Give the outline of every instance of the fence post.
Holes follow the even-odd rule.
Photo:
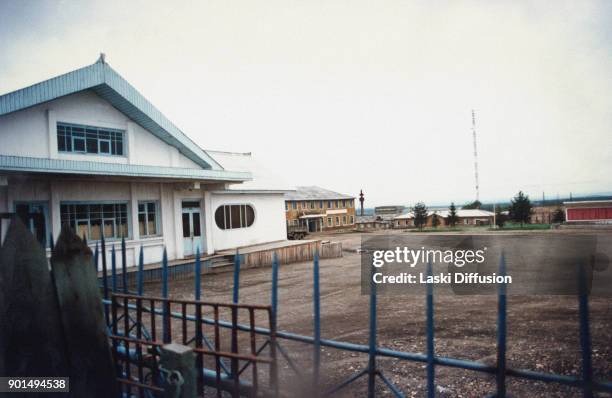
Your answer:
[[[55,286],[70,368],[70,396],[109,397],[118,395],[115,370],[108,342],[100,292],[97,280],[97,274],[92,267],[92,253],[88,246],[69,227],[64,226],[59,237],[51,259],[53,281]]]
[[[239,251],[237,248],[234,260],[234,274],[233,297],[233,303],[237,304],[239,300],[239,293],[240,275],[240,271],[241,261]]]
[[[434,334],[434,317],[433,284],[429,283],[427,285],[426,311],[427,313],[426,327],[427,339],[427,384],[428,398],[435,398],[435,368],[434,359],[435,355]],[[432,277],[432,263],[428,261],[427,268],[427,273],[428,277]]]
[[[195,300],[199,301],[201,298],[201,260],[200,249],[201,248],[197,247],[195,261],[195,296]]]
[[[593,374],[592,364],[591,339],[589,321],[589,312],[587,278],[585,269],[583,265],[579,265],[579,308],[580,330],[580,341],[582,356],[582,377],[583,397],[588,398],[593,397],[593,391],[592,372]]]
[[[320,313],[320,286],[319,263],[318,251],[315,250],[313,265],[313,290],[314,312],[314,321],[313,360],[314,364],[313,375],[313,384],[315,389],[319,389],[320,375],[320,364],[321,346],[320,342],[321,336]]]
[[[18,218],[14,217],[9,224],[0,254],[0,375],[14,377],[40,375],[61,377],[67,375],[68,367],[57,298],[44,250]]]
[[[496,397],[503,398],[506,396],[506,353],[507,345],[506,341],[507,329],[507,306],[506,287],[505,283],[499,284],[498,301],[497,348],[497,373],[496,377],[497,385],[497,392]],[[502,251],[499,268],[499,275],[503,277],[506,276],[506,266],[505,253]]]
[[[127,294],[128,292],[128,285],[127,264],[127,259],[126,248],[125,239],[123,236],[121,241],[121,245],[122,271],[122,288],[123,292]]]
[[[376,284],[374,283],[373,274],[375,270],[373,266],[372,267],[370,278],[370,299],[369,308],[370,312],[369,317],[369,338],[368,365],[367,369],[368,375],[368,398],[374,398],[375,394],[375,377],[377,372],[376,365],[377,323],[377,309]]]
[[[195,362],[196,356],[191,348],[180,344],[173,343],[161,346],[160,366],[165,377],[164,390],[164,398],[195,398],[197,395],[197,377]]]
[[[143,247],[141,244],[139,253],[138,274],[137,287],[138,295],[141,296],[144,294],[144,258]]]

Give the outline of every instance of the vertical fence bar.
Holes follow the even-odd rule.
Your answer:
[[[277,325],[278,301],[278,278],[279,266],[278,257],[276,252],[274,252],[272,262],[272,281],[271,302],[271,306],[272,310],[271,317],[275,328]]]
[[[163,339],[164,343],[170,343],[170,305],[169,301],[165,300],[163,306],[163,329],[162,327],[163,335]],[[164,248],[162,260],[162,298],[167,299],[168,297],[168,264],[167,253],[166,248]]]
[[[102,270],[103,296],[105,300],[109,300],[108,281],[108,277],[106,257],[106,252],[105,239],[104,239],[102,227],[100,227],[101,239],[101,248],[102,266]],[[104,305],[105,318],[107,325],[110,325],[109,319],[109,315],[108,306]]]
[[[579,311],[580,333],[580,341],[582,356],[582,377],[583,397],[588,398],[593,397],[592,374],[593,373],[592,364],[591,339],[589,321],[589,311],[587,278],[585,269],[583,265],[579,265]]]
[[[270,386],[274,397],[278,397],[279,395],[278,375],[277,354],[276,327],[275,322],[271,313],[269,319],[270,331],[270,355],[272,361],[270,365]]]
[[[368,362],[368,398],[374,398],[375,392],[376,360],[377,328],[377,308],[376,285],[373,280],[373,275],[375,271],[373,265],[370,276],[370,289],[369,312],[369,339]]]
[[[222,397],[221,382],[221,362],[218,353],[220,350],[220,346],[219,313],[219,307],[216,303],[214,306],[213,304],[214,316],[214,335],[215,343],[214,341],[215,353],[214,357],[215,359],[216,379],[217,393],[217,397]]]
[[[230,307],[231,311],[231,352],[237,355],[238,351],[238,308],[234,306]],[[233,387],[232,396],[237,398],[239,395],[239,363],[237,357],[231,357],[231,373],[233,381]]]
[[[239,293],[240,273],[241,261],[239,251],[237,248],[236,253],[234,259],[234,275],[233,283],[234,281],[233,290],[233,303],[237,304],[239,300]]]
[[[117,279],[116,258],[116,254],[115,247],[116,246],[112,245],[111,254],[111,283],[112,291],[114,294],[117,290]]]
[[[203,344],[203,334],[202,305],[197,303],[195,306],[196,317],[195,334],[195,344],[196,348],[202,348]],[[196,367],[198,370],[197,384],[198,384],[197,390],[201,393],[202,397],[204,394],[203,367],[204,367],[203,356],[202,352],[198,352],[196,358]]]
[[[129,320],[130,322],[129,309],[129,305],[128,298],[124,296],[123,301],[123,307],[124,311],[123,315],[124,327],[123,335],[128,338],[130,337],[130,327]],[[125,354],[125,379],[131,380],[131,360],[129,339],[124,340]],[[128,395],[126,396],[130,397],[132,392],[130,383],[126,387]]]
[[[94,267],[95,275],[97,275],[98,269],[98,265],[99,251],[98,242],[96,242],[94,251],[93,262]]]
[[[435,369],[434,358],[435,354],[434,337],[434,313],[433,286],[432,282],[427,284],[426,303],[426,322],[427,344],[427,396],[430,398],[435,398]],[[432,263],[428,261],[427,268],[427,274],[431,279],[432,273]]]
[[[127,259],[126,248],[125,239],[126,238],[122,237],[121,242],[121,247],[122,269],[122,284],[123,292],[127,294],[128,292],[127,271]]]
[[[201,264],[200,251],[199,246],[196,251],[195,264],[195,271],[194,269],[195,275],[195,300],[199,301],[201,298]]]
[[[142,340],[142,298],[138,297],[136,300],[136,312],[137,310],[136,319],[137,319],[136,334],[138,340]],[[138,379],[140,384],[145,384],[144,374],[142,344],[140,342],[136,344],[137,349],[138,365]],[[139,396],[142,397],[144,396],[144,392],[143,388],[139,388]]]
[[[320,364],[321,346],[320,339],[321,341],[320,320],[320,291],[319,258],[318,251],[315,250],[313,264],[313,292],[314,314],[313,355],[313,385],[315,389],[319,389],[320,379]]]
[[[497,373],[496,375],[497,391],[496,397],[503,398],[506,396],[506,356],[507,316],[507,306],[506,287],[505,283],[500,283],[498,290],[498,310],[497,333]],[[506,277],[506,265],[505,254],[502,250],[499,267],[499,276]]]
[[[255,316],[253,308],[248,308],[249,316],[250,334],[249,332],[251,353],[252,357],[257,357],[256,337],[255,330]],[[252,392],[252,396],[256,397],[258,389],[258,382],[257,361],[253,361],[251,367],[252,365],[252,385],[253,389]]]
[[[144,256],[143,247],[141,244],[139,253],[138,272],[137,287],[138,295],[141,296],[144,294]]]

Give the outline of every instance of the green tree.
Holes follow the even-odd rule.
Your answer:
[[[529,223],[531,218],[532,208],[533,207],[528,196],[521,191],[511,200],[509,208],[509,218],[513,221],[521,224],[521,228],[525,223]]]
[[[456,208],[453,201],[449,208],[449,214],[447,218],[447,222],[451,227],[455,227],[458,222],[458,218]]]
[[[561,223],[565,222],[565,213],[562,208],[558,207],[554,212],[553,214],[552,221],[554,223]]]
[[[481,209],[479,208],[483,205],[482,204],[479,200],[476,200],[474,201],[463,206],[462,205],[462,209]]]
[[[432,215],[432,226],[433,228],[437,228],[440,224],[440,220],[438,215],[435,211]]]
[[[412,210],[414,217],[414,225],[420,229],[418,230],[422,230],[427,221],[427,209],[426,205],[422,202],[417,202],[412,209]]]
[[[507,220],[507,215],[503,214],[501,206],[496,206],[495,215],[495,221],[496,225],[500,228],[503,228]]]

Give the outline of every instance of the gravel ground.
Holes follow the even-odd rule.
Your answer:
[[[574,376],[580,374],[580,360],[577,298],[570,296],[508,296],[508,366]],[[319,237],[343,242],[344,258],[321,260],[321,289],[322,337],[360,344],[368,344],[368,297],[360,294],[360,259],[356,251],[360,244],[361,234],[347,233]],[[448,296],[435,297],[435,345],[437,355],[466,359],[494,365],[496,356],[496,326],[497,300],[495,296]],[[403,351],[425,353],[425,297],[405,295],[392,297],[382,296],[378,297],[378,346]],[[282,265],[280,272],[278,329],[312,336],[312,263]],[[590,302],[593,364],[596,379],[612,379],[612,297],[592,297]],[[460,369],[438,366],[436,370],[437,397],[482,397],[494,391],[495,381],[493,376]],[[379,357],[378,367],[407,397],[425,397],[427,378],[424,364]],[[333,386],[367,365],[367,355],[323,348],[321,378],[326,387]],[[240,301],[245,303],[269,304],[271,268],[258,268],[241,271]],[[558,385],[508,378],[508,393],[515,397],[582,397],[578,390]],[[205,275],[203,279],[203,299],[210,301],[231,301],[232,273]],[[312,345],[280,341],[307,376],[311,372]],[[307,377],[296,377],[285,362],[280,361],[282,383],[289,396],[295,396]],[[171,297],[176,298],[193,298],[193,281],[178,281],[171,284]],[[366,378],[362,378],[334,396],[366,396]],[[377,386],[378,396],[392,396],[379,379]],[[148,284],[146,294],[158,294],[159,284]],[[266,326],[266,318],[258,315],[258,325]],[[552,233],[569,233],[564,232],[531,232],[533,236]],[[242,341],[248,345],[248,336],[242,336]],[[612,394],[601,394],[597,396],[608,397]]]

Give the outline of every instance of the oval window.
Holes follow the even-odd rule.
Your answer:
[[[243,204],[238,204],[236,205],[223,205],[218,207],[215,212],[215,220],[217,227],[224,230],[227,229],[245,228],[250,226],[254,223],[255,213],[253,208],[251,205]]]

